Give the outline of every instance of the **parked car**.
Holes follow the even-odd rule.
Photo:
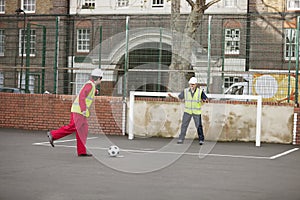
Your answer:
[[[295,86],[296,80],[295,76],[290,76],[283,74],[254,74],[254,78],[247,82],[238,82],[231,85],[223,94],[238,95],[258,95],[262,96],[262,100],[268,102],[286,102],[288,99],[288,94],[291,101],[295,99]]]
[[[0,92],[11,93],[23,93],[21,94],[25,93],[25,90],[18,88],[3,87],[0,87]]]

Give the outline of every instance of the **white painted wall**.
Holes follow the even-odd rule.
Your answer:
[[[202,114],[202,119],[205,136],[207,140],[216,141],[255,141],[256,131],[256,105],[252,104],[233,104],[209,103],[203,105]],[[151,136],[174,137],[178,137],[180,132],[181,120],[184,108],[184,104],[179,102],[135,101],[134,112],[134,125],[133,132],[135,136],[151,137]],[[291,143],[292,139],[293,117],[294,107],[292,106],[263,105],[262,114],[261,142],[282,143]],[[192,119],[187,134],[187,138],[197,138],[197,132],[193,121]]]
[[[84,2],[84,0],[70,0],[70,14],[77,14],[81,15],[90,14],[120,14],[137,15],[160,14],[171,14],[171,1],[164,0],[164,6],[157,8],[152,7],[152,0],[129,0],[129,7],[118,7],[117,0],[95,0],[95,8],[91,9],[82,9],[82,5]],[[205,13],[208,14],[243,14],[247,13],[247,0],[236,0],[236,6],[232,7],[225,7],[225,0],[221,0],[220,2],[210,7]],[[185,0],[181,0],[181,13],[184,14],[191,12],[191,8]]]

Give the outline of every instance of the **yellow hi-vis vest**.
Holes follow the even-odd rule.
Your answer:
[[[86,117],[89,117],[90,115],[89,108],[91,105],[93,101],[93,99],[95,95],[95,88],[96,90],[95,86],[94,82],[93,82],[89,80],[89,81],[85,83],[85,84],[81,89],[79,93],[80,94],[82,89],[83,89],[86,84],[91,84],[92,86],[92,88],[90,92],[86,98],[85,100],[86,106]],[[78,94],[75,100],[72,105],[71,110],[71,112],[73,112],[77,113],[82,114],[82,112],[80,108],[79,101],[79,96]]]
[[[187,88],[185,89],[184,90],[184,96],[185,104],[185,108],[184,112],[185,112],[189,114],[193,114],[200,115],[201,113],[201,99],[202,89],[201,91],[198,87],[196,90],[193,96],[193,98],[191,92],[188,90],[191,88]]]

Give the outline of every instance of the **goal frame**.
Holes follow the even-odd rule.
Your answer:
[[[234,95],[214,94],[207,94],[205,95],[209,98],[218,99],[225,99],[246,100],[256,100],[257,102],[256,117],[256,133],[255,146],[260,147],[261,145],[261,130],[262,110],[262,97],[258,95]],[[129,106],[129,113],[128,134],[128,139],[133,141],[134,137],[133,129],[134,127],[134,110],[135,96],[154,97],[168,97],[168,92],[146,92],[134,91],[130,91]],[[170,93],[173,95],[177,95],[180,93]]]

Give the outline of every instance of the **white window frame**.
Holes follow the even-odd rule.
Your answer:
[[[225,31],[225,46],[225,54],[232,55],[238,55],[240,52],[240,29],[236,28],[226,28]]]
[[[29,81],[29,85],[28,88],[31,94],[32,93],[33,95],[35,86],[34,82],[35,84],[35,79],[34,75],[29,75],[28,77]],[[21,87],[23,90],[26,86],[26,73],[23,72],[22,75],[22,87]],[[20,88],[20,74],[21,74],[19,71],[18,76],[18,88]]]
[[[26,13],[35,13],[36,11],[36,0],[21,0],[21,6],[25,12]]]
[[[4,56],[5,46],[5,30],[4,29],[0,29],[0,56]]]
[[[95,9],[96,3],[96,1],[94,0],[83,0],[83,6],[82,4],[83,8],[88,9]]]
[[[0,13],[3,14],[5,13],[5,0],[0,0]]]
[[[116,1],[117,5],[117,8],[125,8],[129,7],[129,0],[118,0]]]
[[[78,29],[77,30],[77,52],[89,52],[90,50],[90,29],[84,28],[80,28]]]
[[[2,72],[0,72],[0,87],[3,87],[4,85],[4,73]]]
[[[36,30],[34,29],[30,29],[30,55],[31,57],[35,56],[36,50]],[[19,32],[19,56],[22,56],[22,46],[23,44],[24,46],[23,45],[23,49],[24,47],[23,56],[26,56],[26,49],[27,35],[25,34],[24,40],[24,44],[23,43],[23,37],[24,29],[20,29]],[[25,32],[27,31],[25,28]]]
[[[75,83],[76,88],[75,89],[75,93],[76,95],[79,94],[80,91],[84,84],[89,80],[90,74],[88,73],[76,73],[76,79],[75,81],[76,85]]]
[[[239,82],[240,82],[240,78],[235,76],[231,77],[232,76],[228,77],[224,77],[224,91],[229,88],[232,84]]]
[[[287,0],[286,3],[287,1],[287,6],[286,4],[287,10],[300,10],[300,0]]]
[[[164,6],[164,0],[151,0],[152,8],[163,8]]]
[[[296,29],[285,29],[284,31],[285,35],[284,46],[285,46],[284,51],[284,56],[285,60],[289,60],[290,58],[290,42],[291,44],[291,60],[296,60]],[[290,36],[292,36],[291,40],[290,37]],[[299,47],[300,49],[300,44]],[[300,51],[299,54],[300,55]],[[300,56],[298,57],[300,58]]]
[[[224,7],[228,8],[232,8],[237,6],[237,1],[235,0],[224,0]]]

